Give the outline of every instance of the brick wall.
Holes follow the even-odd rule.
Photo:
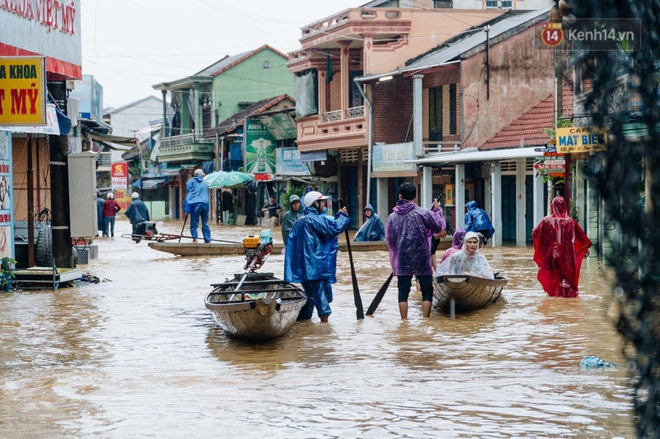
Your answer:
[[[373,143],[382,142],[390,144],[408,142],[412,141],[413,87],[413,78],[405,78],[400,75],[389,81],[379,82],[374,83],[373,106],[374,104],[373,115],[374,120],[373,129]]]

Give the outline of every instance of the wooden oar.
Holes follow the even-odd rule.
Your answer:
[[[182,237],[183,237],[182,235],[185,228],[186,223],[188,219],[189,214],[187,211],[185,217],[184,221],[180,234],[178,242],[180,243]]]
[[[356,308],[356,315],[358,320],[364,319],[364,313],[363,306],[358,286],[353,260],[348,230],[345,230],[345,235],[346,239],[351,271],[352,281],[354,296],[354,301]]]
[[[381,301],[385,293],[386,292],[393,277],[393,273],[391,273],[372,301],[367,311],[366,315],[369,316],[373,315]]]

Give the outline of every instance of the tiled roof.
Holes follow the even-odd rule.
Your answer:
[[[220,60],[195,74],[195,76],[216,76],[225,71],[245,60],[266,49],[269,49],[286,59],[288,59],[286,55],[266,44],[254,50],[241,53],[231,56],[226,56]]]
[[[293,105],[295,102],[289,95],[284,94],[282,95],[263,99],[246,107],[231,117],[221,122],[217,127],[217,132],[221,134],[232,131],[237,125],[242,125],[246,119],[252,116],[266,111],[284,100],[289,100]]]
[[[488,150],[521,147],[541,146],[545,146],[551,138],[542,129],[552,129],[554,126],[554,92],[548,96],[501,130],[494,136],[483,144],[479,149],[482,150]],[[563,116],[572,116],[573,112],[573,101],[572,84],[566,84],[563,88]]]

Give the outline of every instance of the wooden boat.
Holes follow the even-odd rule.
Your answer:
[[[435,278],[434,283],[433,307],[445,312],[455,312],[457,313],[466,312],[485,307],[495,302],[500,296],[503,289],[508,282],[508,278],[499,276],[495,279],[488,279],[464,275],[446,275]]]
[[[148,243],[149,247],[155,250],[186,257],[195,256],[215,256],[241,254],[245,253],[241,243],[194,243],[190,242],[180,243],[174,242],[154,241]],[[381,251],[388,251],[387,245],[385,241],[367,241],[363,242],[351,242],[351,251],[356,252]],[[443,239],[438,247],[439,251],[449,248],[451,244],[451,240]],[[283,247],[283,243],[272,243],[273,248],[272,251],[276,254],[280,253]],[[347,251],[346,241],[340,237],[339,242],[339,250],[343,252]]]
[[[245,250],[241,242],[233,243],[198,243],[188,242],[184,243],[170,242],[148,242],[149,247],[155,250],[186,257],[197,256],[211,256],[234,255],[239,255],[244,254]],[[283,247],[281,243],[274,243],[271,250],[276,253],[280,253]]]
[[[302,289],[295,285],[275,278],[272,273],[259,273],[252,272],[245,274],[236,274],[234,278],[224,283],[212,284],[213,290],[205,297],[205,305],[213,314],[218,325],[231,337],[252,340],[263,340],[275,338],[285,333],[295,324],[300,310],[307,301],[307,297]],[[245,280],[241,285],[242,276],[246,276]]]

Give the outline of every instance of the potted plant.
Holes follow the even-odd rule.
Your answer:
[[[5,291],[9,291],[12,285],[13,279],[15,279],[15,266],[16,260],[12,258],[8,257],[2,257],[0,264],[0,269],[1,281],[0,288]]]

